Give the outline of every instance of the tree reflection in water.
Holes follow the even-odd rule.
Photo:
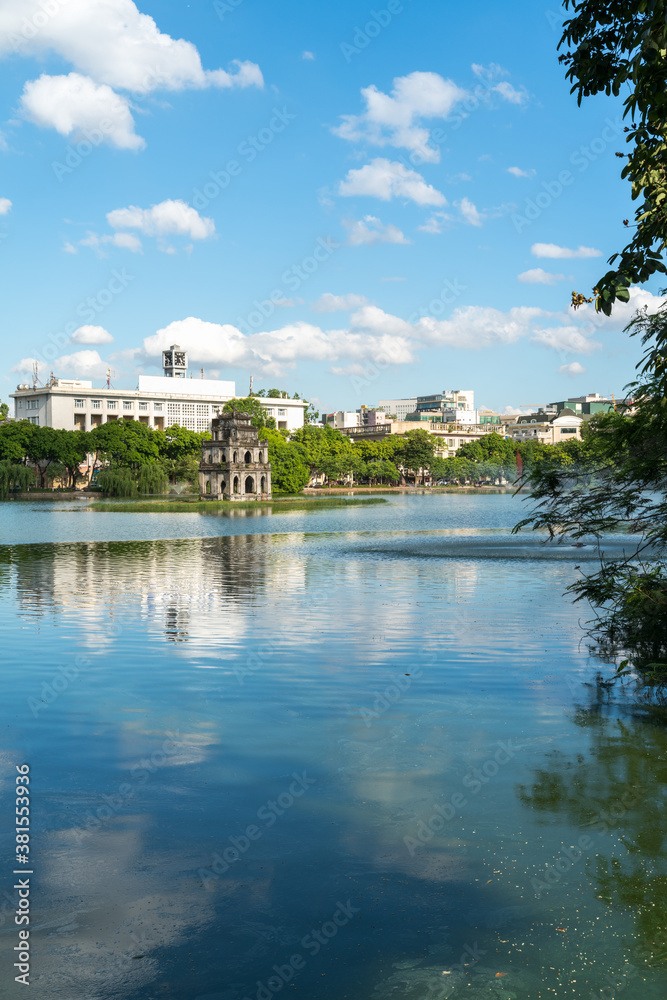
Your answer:
[[[524,805],[544,815],[564,819],[589,835],[593,842],[584,867],[595,895],[613,909],[621,910],[635,918],[636,940],[631,947],[636,958],[654,967],[667,964],[667,766],[667,734],[664,691],[641,689],[637,698],[622,688],[622,698],[599,677],[587,706],[576,707],[573,722],[590,733],[590,752],[572,757],[557,751],[551,754],[548,767],[535,770],[533,784],[518,786],[518,797]]]

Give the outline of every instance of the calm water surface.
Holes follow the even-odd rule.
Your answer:
[[[586,997],[663,998],[667,992],[667,876],[665,808],[667,749],[663,720],[595,681],[608,670],[588,655],[578,620],[587,613],[560,596],[592,550],[508,536],[522,506],[509,495],[392,496],[387,505],[279,513],[233,511],[233,516],[90,513],[79,501],[0,506],[0,618],[3,670],[0,911],[4,997],[24,996],[11,968],[16,944],[13,829],[15,764],[31,765],[31,987],[34,999],[263,1000],[292,992],[317,1000]]]

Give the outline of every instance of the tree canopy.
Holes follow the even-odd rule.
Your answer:
[[[629,123],[625,128],[627,150],[616,154],[625,161],[621,176],[631,182],[633,199],[638,201],[632,238],[622,251],[613,254],[608,261],[614,266],[597,281],[593,298],[597,310],[609,316],[616,300],[628,302],[630,284],[646,282],[655,272],[667,272],[662,256],[666,247],[667,161],[667,1],[657,0],[564,0],[565,10],[572,9],[573,16],[565,21],[559,48],[564,50],[560,57],[580,106],[584,98],[603,93],[616,96],[627,86],[623,115]],[[573,292],[574,307],[592,300]],[[630,228],[629,219],[622,222]]]

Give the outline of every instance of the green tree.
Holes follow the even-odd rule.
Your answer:
[[[267,430],[266,435],[269,442],[269,458],[272,468],[272,485],[274,491],[292,494],[300,493],[308,483],[310,479],[310,469],[304,458],[302,450],[299,446],[287,440],[285,436],[276,430]]]
[[[30,442],[39,432],[40,428],[26,420],[4,423],[0,428],[0,461],[8,461],[15,464],[25,463]]]
[[[422,482],[425,482],[425,471],[430,468],[434,458],[435,440],[426,430],[417,429],[408,433],[403,436],[400,454],[403,465],[414,473],[416,481],[420,471],[422,472]]]
[[[259,432],[261,437],[267,429],[276,429],[276,423],[273,417],[268,416],[266,408],[260,403],[258,398],[255,395],[242,398],[234,398],[225,403],[223,407],[223,412],[231,412],[235,411],[247,413],[251,416],[251,423]]]
[[[9,408],[8,403],[0,402],[0,421],[3,421],[7,419],[9,415]]]
[[[21,464],[15,464],[5,460],[0,460],[0,501],[4,501],[8,499],[10,491],[15,490],[26,490],[29,486],[33,485],[35,476],[33,470]]]
[[[628,387],[637,402],[635,407],[600,415],[575,460],[564,464],[560,452],[531,466],[524,480],[530,485],[535,510],[515,528],[546,529],[551,536],[568,536],[575,540],[592,537],[603,542],[605,534],[622,529],[627,540],[623,558],[600,558],[599,571],[586,573],[568,588],[577,600],[587,599],[597,612],[590,624],[590,634],[603,653],[610,656],[626,652],[640,669],[667,671],[667,411],[667,307],[663,306],[655,316],[639,312],[628,328],[632,335],[640,335],[647,351],[638,368],[639,378]]]
[[[667,3],[663,0],[564,0],[565,10],[573,9],[573,16],[565,22],[559,48],[565,49],[560,57],[580,106],[584,98],[602,93],[617,96],[627,88],[624,104],[624,116],[630,124],[626,128],[627,153],[616,153],[625,161],[621,176],[631,182],[633,199],[638,200],[632,239],[620,253],[613,253],[608,262],[615,265],[599,279],[594,290],[595,308],[609,316],[616,300],[628,302],[630,284],[646,282],[654,273],[667,271],[662,256],[667,244],[665,209],[667,202]],[[575,307],[588,300],[581,294],[572,293]]]

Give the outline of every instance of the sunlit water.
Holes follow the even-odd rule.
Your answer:
[[[541,538],[508,536],[522,512],[519,500],[501,496],[393,496],[386,505],[274,513],[233,511],[234,516],[102,514],[74,504],[5,504],[0,507],[0,618],[3,672],[0,910],[3,997],[26,995],[13,980],[17,938],[13,815],[15,764],[31,765],[31,997],[209,1000],[266,1000],[284,991],[317,1000],[585,997],[662,998],[667,991],[667,883],[665,805],[667,742],[661,716],[647,714],[595,682],[608,669],[589,656],[579,622],[588,612],[560,595],[595,549],[545,545]]]

